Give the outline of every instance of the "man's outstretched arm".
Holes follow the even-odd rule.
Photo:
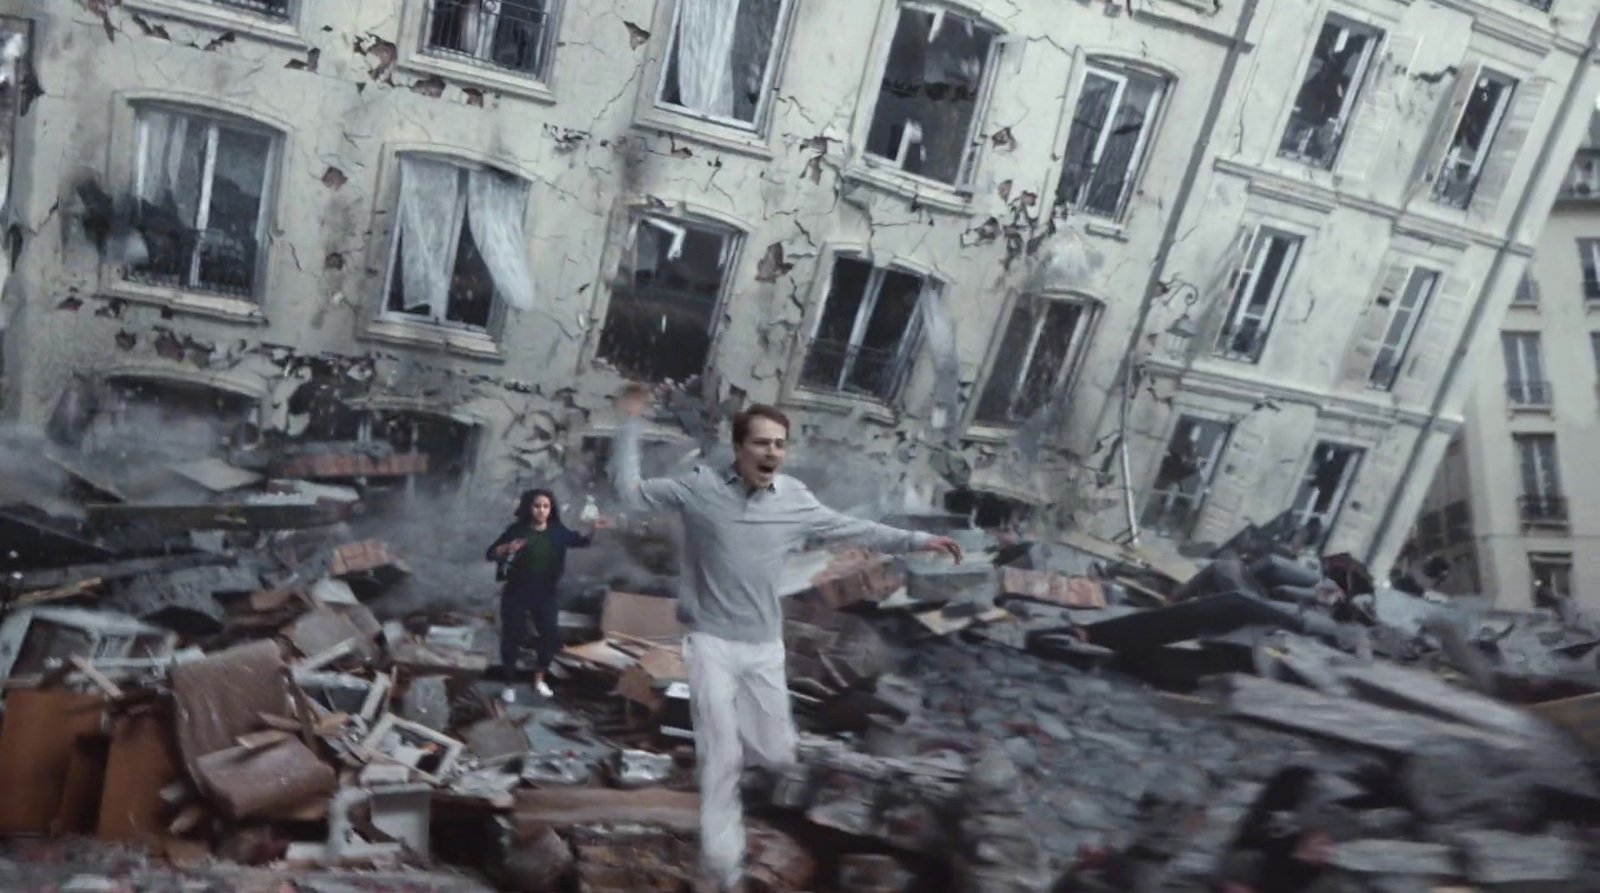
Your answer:
[[[690,489],[685,481],[667,478],[643,479],[640,470],[640,424],[638,416],[643,405],[631,403],[628,397],[624,397],[622,407],[625,421],[616,431],[613,438],[612,470],[615,488],[622,503],[627,509],[635,511],[657,511],[667,509],[682,509]]]
[[[889,553],[901,553],[919,551],[938,551],[951,555],[958,563],[962,556],[959,544],[948,538],[922,532],[910,531],[850,516],[825,506],[806,488],[802,486],[796,497],[807,533],[826,542],[849,542],[859,544],[875,551]]]

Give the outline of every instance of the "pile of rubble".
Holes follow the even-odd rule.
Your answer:
[[[1373,581],[1348,555],[1306,562],[1265,532],[1249,528],[1202,563],[1179,562],[1074,534],[1047,543],[1000,539],[934,516],[894,520],[962,539],[969,561],[846,550],[790,555],[784,587],[790,692],[804,733],[793,770],[748,778],[752,889],[770,891],[1315,890],[1319,891],[1600,890],[1600,854],[1590,833],[1600,809],[1593,759],[1600,742],[1600,629],[1580,614],[1518,616]],[[402,556],[342,525],[362,499],[358,489],[234,474],[219,466],[201,473],[213,495],[190,506],[111,501],[103,481],[82,525],[68,529],[14,507],[0,510],[12,542],[0,630],[0,834],[89,837],[189,866],[267,866],[294,889],[673,891],[691,888],[698,830],[689,688],[673,601],[588,581],[563,613],[556,700],[541,700],[490,664],[497,637],[486,612],[383,616],[385,594],[410,572]],[[310,450],[271,474],[411,474],[394,456],[343,457]]]

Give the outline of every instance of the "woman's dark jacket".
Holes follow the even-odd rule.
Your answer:
[[[497,565],[496,580],[514,583],[541,583],[552,585],[560,579],[564,572],[566,553],[569,548],[590,546],[592,539],[560,524],[551,523],[542,531],[538,531],[528,524],[516,521],[507,528],[486,551],[486,558]],[[508,560],[494,554],[499,547],[517,539],[525,540],[524,546]]]

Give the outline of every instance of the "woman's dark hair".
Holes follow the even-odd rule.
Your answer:
[[[524,524],[532,524],[532,508],[535,499],[540,496],[546,497],[550,502],[551,508],[547,526],[554,527],[563,526],[559,515],[559,504],[554,494],[551,490],[539,488],[526,491],[521,496],[515,515],[517,521]]]

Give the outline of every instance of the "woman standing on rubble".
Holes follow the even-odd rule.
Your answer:
[[[497,563],[496,579],[504,582],[501,599],[501,656],[508,683],[501,696],[507,702],[515,701],[514,683],[530,614],[537,631],[537,667],[534,677],[535,690],[544,698],[553,694],[544,677],[561,644],[557,587],[563,575],[567,549],[591,546],[593,531],[588,535],[580,534],[562,524],[554,494],[545,488],[523,492],[513,521],[488,549],[486,558]],[[596,520],[594,530],[603,529],[604,523]]]

